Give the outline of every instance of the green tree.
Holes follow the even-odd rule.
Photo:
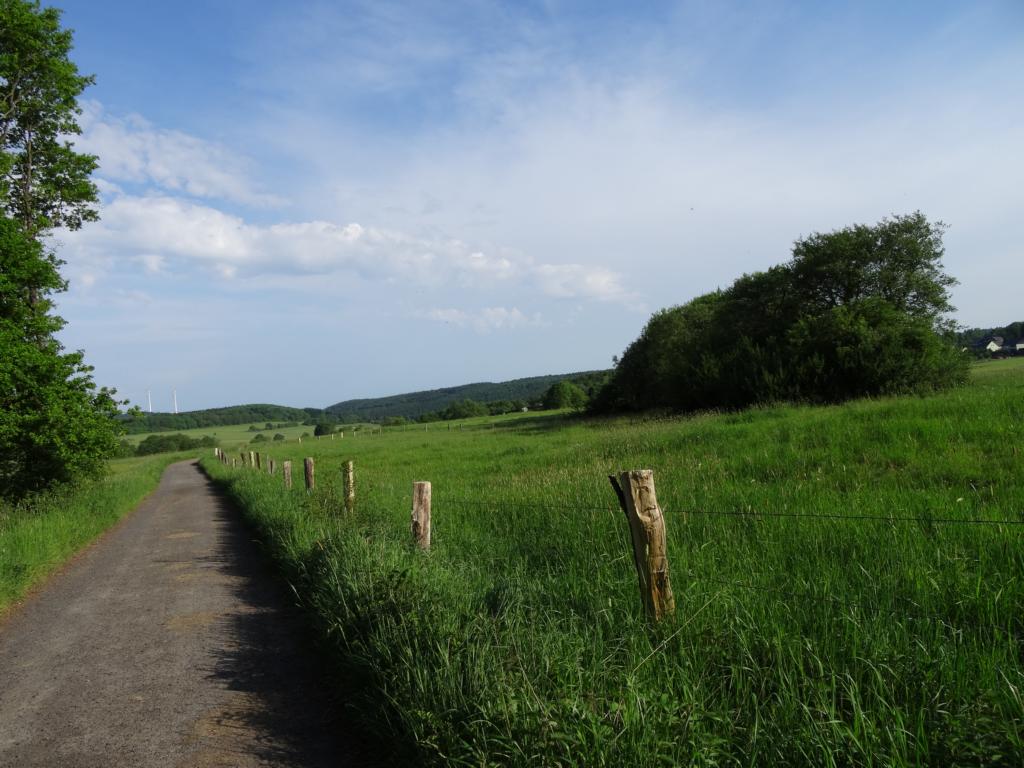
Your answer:
[[[88,178],[97,165],[94,157],[76,153],[67,137],[79,133],[77,98],[92,79],[80,75],[68,57],[72,33],[61,29],[59,12],[25,0],[0,0],[0,495],[16,497],[45,486],[101,471],[104,457],[118,451],[115,430],[117,407],[112,390],[96,387],[81,352],[66,352],[54,336],[65,322],[52,313],[51,294],[67,289],[58,269],[62,263],[41,240],[54,227],[78,228],[84,221],[95,219],[96,188]]]
[[[98,163],[94,156],[76,152],[69,137],[80,134],[78,97],[94,78],[81,75],[69,57],[72,46],[72,32],[60,27],[60,11],[29,0],[0,0],[0,175],[0,209],[20,223],[27,234],[33,236],[56,227],[79,228],[83,222],[96,219],[97,190],[90,178]]]
[[[314,436],[324,436],[332,434],[335,430],[335,425],[328,422],[318,422],[314,429]]]
[[[464,399],[451,404],[441,412],[441,418],[445,420],[462,419],[489,415],[489,411],[485,405],[471,399]]]
[[[543,408],[548,409],[556,409],[567,408],[582,409],[587,405],[588,399],[587,394],[578,386],[569,380],[563,380],[551,385],[543,397]]]
[[[791,261],[768,270],[740,277],[727,290],[696,298],[687,304],[656,313],[617,363],[613,377],[594,400],[595,411],[632,410],[661,407],[685,410],[744,407],[753,403],[786,400],[833,402],[857,396],[928,391],[954,386],[966,380],[968,361],[954,343],[949,288],[957,282],[942,270],[944,224],[932,224],[919,212],[886,219],[873,226],[857,225],[826,234],[816,233],[795,243]]]

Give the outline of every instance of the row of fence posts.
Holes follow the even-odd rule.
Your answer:
[[[670,583],[665,518],[657,500],[652,470],[632,470],[608,476],[629,526],[634,563],[638,576],[641,598],[645,611],[651,619],[658,621],[674,612],[675,602]],[[423,550],[429,550],[431,545],[431,509],[432,487],[429,481],[413,482],[411,529],[414,545]],[[355,489],[354,462],[350,460],[343,463],[344,505],[347,513],[354,512],[356,498]],[[265,458],[268,473],[274,476],[277,462],[256,452],[248,451],[241,454],[242,465],[262,471]],[[305,457],[303,464],[306,491],[311,493],[315,488],[315,465],[313,457]],[[292,488],[292,461],[284,461],[281,466],[285,489]],[[236,466],[236,459],[228,457],[220,448],[214,448],[215,455],[226,465]]]

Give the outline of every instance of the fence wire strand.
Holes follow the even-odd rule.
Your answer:
[[[678,514],[701,516],[736,517],[760,519],[819,519],[864,521],[886,523],[913,523],[1023,526],[1024,519],[960,518],[915,516],[888,516],[845,514],[818,512],[780,512],[705,510],[687,508],[680,510],[672,510]],[[467,499],[436,497],[439,503],[481,508],[505,507],[515,509],[560,509],[577,512],[619,512],[618,508],[611,506],[580,506],[560,503],[556,501],[546,504],[526,502],[492,501],[483,501]]]

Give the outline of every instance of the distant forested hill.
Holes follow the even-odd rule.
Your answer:
[[[250,404],[178,413],[144,413],[140,417],[126,420],[127,432],[131,434],[166,431],[175,431],[224,425],[246,424],[254,422],[299,423],[322,416],[323,410],[313,408],[301,409],[269,404]]]
[[[425,414],[438,412],[455,403],[470,400],[480,403],[491,403],[497,401],[522,401],[529,403],[539,401],[552,384],[565,380],[573,381],[592,397],[610,375],[610,371],[589,371],[576,373],[532,377],[497,383],[476,383],[435,390],[415,392],[385,397],[343,401],[327,408],[297,408],[268,404],[252,404],[178,413],[143,413],[139,417],[125,420],[127,432],[131,434],[172,431],[228,425],[255,423],[312,423],[322,421],[345,422],[370,422],[396,417],[417,418]]]
[[[496,383],[477,383],[426,391],[421,391],[379,398],[347,400],[327,407],[326,411],[340,421],[375,421],[389,417],[401,416],[414,419],[426,414],[440,411],[456,402],[470,400],[482,403],[522,400],[528,402],[539,400],[551,385],[563,380],[572,381],[593,396],[610,374],[610,371],[589,371],[577,373],[531,377]]]

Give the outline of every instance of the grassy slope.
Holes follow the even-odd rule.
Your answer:
[[[155,488],[164,469],[170,462],[187,457],[176,454],[166,454],[142,459],[124,459],[111,462],[109,475],[101,480],[85,484],[75,489],[63,489],[34,499],[31,504],[15,509],[0,507],[0,616],[18,599],[79,550],[120,519]]]
[[[393,742],[416,761],[435,764],[694,765],[814,764],[819,765],[1019,765],[1024,759],[1024,663],[1020,649],[1024,625],[1024,526],[729,516],[709,513],[740,512],[1022,520],[1024,490],[1018,453],[1024,421],[1024,368],[1015,360],[979,366],[971,387],[939,396],[861,401],[838,407],[779,407],[678,419],[563,422],[551,418],[513,420],[489,430],[385,432],[383,436],[284,446],[270,455],[297,463],[305,452],[317,456],[317,493],[284,492],[279,479],[209,465],[246,509],[315,617],[351,687],[363,692],[358,706],[368,726],[406,737]],[[605,477],[613,470],[652,467],[667,517],[677,616],[650,629],[640,613],[625,527]],[[411,482],[423,478],[434,482],[434,550],[425,557],[408,546]],[[355,516],[339,516],[338,466],[346,457],[356,460],[359,498]]]
[[[195,438],[209,435],[217,438],[221,446],[226,450],[238,448],[252,440],[257,433],[249,431],[249,423],[240,425],[216,426],[173,431]],[[287,440],[295,441],[299,436],[307,433],[312,435],[313,427],[305,426],[298,426],[261,432],[266,436],[268,442],[277,433],[284,434]],[[169,434],[169,432],[129,434],[124,437],[132,444],[136,445],[151,434]],[[253,423],[262,430],[266,422]]]
[[[306,442],[311,438],[314,428],[309,426],[301,426],[269,430],[262,430],[266,422],[258,422],[251,425],[258,427],[268,440],[264,442],[252,443],[253,439],[258,433],[249,430],[250,424],[198,428],[177,431],[194,438],[209,436],[215,437],[224,451],[235,452],[243,448],[255,450],[266,450],[272,452],[281,448],[280,442],[272,442],[273,436],[278,433],[283,434],[287,442],[297,444],[297,439],[303,435],[307,435]],[[505,414],[507,415],[482,417],[455,422],[436,422],[425,425],[413,424],[396,428],[385,428],[388,433],[399,431],[448,431],[449,424],[477,429],[488,428],[492,424],[499,424],[523,418],[524,414]],[[363,431],[375,431],[381,428],[376,425],[363,423],[342,425],[337,428],[348,433],[352,432],[353,427]],[[156,433],[143,433],[124,436],[131,444],[136,445],[151,434],[167,434],[165,431]],[[536,418],[531,414],[525,414],[526,418]],[[546,415],[557,413],[549,411]]]

